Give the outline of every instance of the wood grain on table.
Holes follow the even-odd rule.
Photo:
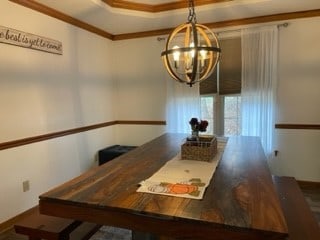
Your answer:
[[[278,198],[272,182],[272,178],[258,137],[233,137],[229,139],[221,160],[202,200],[197,200],[145,193],[136,193],[140,182],[150,177],[169,160],[178,154],[186,134],[165,134],[99,167],[93,169],[41,195],[39,204],[41,212],[45,214],[131,229],[135,231],[148,232],[159,235],[164,235],[181,239],[236,239],[240,240],[263,239],[285,239],[288,232]]]

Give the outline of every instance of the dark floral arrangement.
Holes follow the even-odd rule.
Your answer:
[[[191,120],[189,122],[191,126],[192,131],[196,131],[205,132],[207,128],[208,124],[208,121],[204,120],[202,120],[199,122],[197,118],[191,118]]]

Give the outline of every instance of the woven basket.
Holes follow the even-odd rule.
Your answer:
[[[184,160],[192,160],[205,161],[209,161],[213,159],[217,152],[217,141],[215,137],[213,136],[207,136],[205,137],[199,137],[199,141],[191,141],[187,140],[184,144],[181,145],[181,159]]]

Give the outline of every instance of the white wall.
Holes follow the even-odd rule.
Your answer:
[[[273,173],[277,175],[294,176],[297,180],[320,182],[320,130],[300,130],[280,129],[276,131],[277,141],[277,148],[279,152],[278,156],[273,159],[272,166]]]
[[[114,101],[115,85],[113,79],[112,42],[108,40],[55,19],[8,1],[1,1],[0,16],[1,25],[7,27],[61,41],[63,45],[63,55],[57,55],[0,43],[0,143],[70,129],[115,120],[115,106]],[[38,203],[38,196],[54,186],[80,174],[94,164],[97,150],[115,143],[115,126],[95,130],[5,150],[0,151],[0,223],[32,207]],[[30,191],[23,193],[21,183],[26,180],[30,180]]]
[[[158,41],[156,36],[145,38],[119,41],[114,43],[115,58],[116,66],[116,74],[115,78],[118,90],[116,99],[117,109],[117,114],[116,118],[119,120],[151,120],[149,121],[165,120],[166,88],[165,72],[160,55],[165,43],[164,41]],[[156,137],[162,134],[165,130],[165,126],[135,125],[118,125],[116,134],[118,142],[122,144],[135,145],[139,145]]]
[[[0,193],[0,223],[19,214],[20,213],[38,204],[38,196],[51,188],[68,180],[78,175],[85,170],[92,166],[96,150],[113,143],[110,139],[113,134],[113,128],[105,128],[95,132],[87,132],[82,134],[70,135],[66,137],[53,139],[48,141],[40,142],[16,148],[0,151]],[[22,192],[22,182],[29,179],[30,185],[30,191],[26,192]]]
[[[320,17],[290,21],[288,28],[281,28],[279,39],[279,73],[278,96],[278,114],[276,122],[281,123],[306,124],[320,124],[320,31],[318,31],[320,24]],[[276,143],[275,150],[279,150],[279,155],[273,159],[271,166],[275,174],[293,176],[300,180],[313,181],[320,182],[320,130],[294,130],[276,129]]]

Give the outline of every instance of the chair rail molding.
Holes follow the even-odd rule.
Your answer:
[[[166,125],[166,121],[160,121],[162,120],[157,121],[139,120],[118,120],[114,121],[110,121],[102,123],[85,126],[66,130],[51,133],[19,139],[11,141],[5,142],[0,143],[0,150],[3,150],[29,144],[56,138],[78,133],[106,127],[118,124],[129,125]]]
[[[320,124],[298,124],[282,123],[277,123],[276,125],[275,123],[275,128],[278,129],[299,129],[316,130],[320,130]]]

